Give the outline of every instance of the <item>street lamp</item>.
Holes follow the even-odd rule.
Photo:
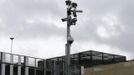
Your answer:
[[[13,43],[14,37],[10,37],[11,41],[11,52],[12,54]]]
[[[82,10],[77,10],[77,5],[78,7],[77,3],[73,2],[70,0],[66,0],[65,2],[67,6],[67,17],[61,19],[63,23],[64,22],[67,22],[67,43],[65,45],[65,75],[71,75],[71,71],[70,58],[70,51],[71,45],[74,41],[73,36],[72,38],[70,28],[72,25],[76,25],[77,19],[77,13],[82,13]]]

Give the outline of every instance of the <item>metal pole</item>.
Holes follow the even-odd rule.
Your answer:
[[[71,70],[70,65],[70,49],[71,45],[68,41],[69,36],[71,35],[70,32],[70,25],[68,20],[67,22],[67,37],[66,50],[66,75],[71,75],[70,70],[71,72],[70,68]],[[69,17],[69,15],[66,16]]]
[[[70,46],[72,45],[66,44],[66,49],[65,62],[65,66],[66,64],[65,69],[65,75],[71,75],[70,70],[71,72],[70,68],[71,70],[70,65]]]
[[[14,66],[12,65],[13,63],[13,56],[12,52],[13,44],[13,39],[15,38],[11,37],[10,40],[11,38],[11,50],[10,61],[11,65],[10,63],[10,75],[13,75]]]
[[[1,67],[1,74],[0,75],[5,75],[6,70],[5,72],[6,63],[5,65],[4,61],[5,63],[5,53],[2,52],[1,55],[2,64]]]
[[[70,0],[66,0],[65,2],[67,6],[67,17],[62,19],[63,22],[67,21],[67,37],[66,35],[67,39],[67,43],[65,45],[65,75],[71,75],[71,65],[70,61],[71,57],[70,59],[70,53],[71,45],[73,42],[74,41],[71,35],[70,27],[73,25],[76,25],[77,20],[76,16],[77,18],[77,14],[75,13],[79,13],[83,12],[80,10],[76,10],[77,6],[77,3],[73,2]],[[73,16],[75,18],[72,18],[72,14]]]
[[[9,38],[11,39],[11,54],[12,54],[13,42],[14,38],[13,37]]]

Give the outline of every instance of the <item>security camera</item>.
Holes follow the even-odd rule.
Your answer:
[[[74,40],[71,36],[71,35],[67,38],[67,42],[70,44],[71,44],[75,41]]]
[[[72,3],[72,7],[75,8],[77,7],[77,3]]]
[[[68,17],[60,19],[63,21],[61,22],[63,22],[71,20],[71,16]]]
[[[67,18],[63,18],[61,19],[62,21],[63,22],[67,21]]]
[[[13,38],[15,37],[10,37],[11,40],[15,39]]]
[[[78,18],[73,18],[70,22],[71,25],[76,25],[77,19]]]
[[[70,6],[71,5],[71,1],[70,0],[66,0],[68,1],[65,1],[66,5]]]
[[[82,13],[84,11],[80,10],[76,10],[76,8],[70,11],[72,12],[74,17],[77,17],[77,13]]]

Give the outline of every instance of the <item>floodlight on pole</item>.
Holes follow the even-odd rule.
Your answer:
[[[11,50],[10,48],[12,54],[13,50],[12,52],[13,48],[13,43],[14,37],[10,37],[11,41]]]

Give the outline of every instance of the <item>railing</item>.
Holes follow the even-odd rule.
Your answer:
[[[38,58],[27,56],[15,54],[8,53],[2,52],[0,52],[0,68],[1,66],[0,71],[0,75],[34,75],[32,74],[37,75],[37,74],[44,75],[46,74],[46,68],[45,64],[46,65],[45,61],[47,60],[39,58]]]

